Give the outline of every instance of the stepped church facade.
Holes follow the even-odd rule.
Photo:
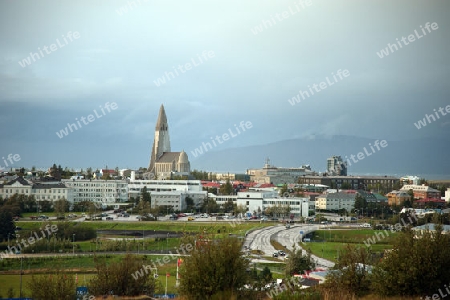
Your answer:
[[[155,128],[155,131],[148,172],[144,174],[144,178],[149,179],[170,179],[176,176],[189,176],[190,172],[190,163],[187,155],[185,151],[177,152],[171,152],[168,122],[164,107],[165,106],[161,105]]]

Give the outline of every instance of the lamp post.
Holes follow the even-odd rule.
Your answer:
[[[73,256],[74,254],[74,246],[75,246],[74,242],[75,238],[75,234],[73,234]]]

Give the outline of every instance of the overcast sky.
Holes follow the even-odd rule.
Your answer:
[[[396,140],[430,137],[449,137],[450,113],[418,129],[414,123],[437,110],[450,104],[449,72],[450,1],[333,0],[290,1],[244,0],[162,1],[126,1],[122,0],[94,1],[4,1],[0,1],[0,157],[18,153],[22,159],[15,166],[47,167],[54,163],[72,168],[103,167],[135,168],[148,165],[156,120],[160,105],[164,104],[168,118],[172,151],[187,151],[194,169],[196,159],[189,153],[212,137],[226,133],[242,121],[251,123],[253,127],[219,145],[216,149],[262,144],[293,138],[340,135]],[[321,81],[325,88],[294,105],[287,101]],[[87,124],[60,138],[56,133],[83,117]],[[388,55],[380,59],[380,53],[389,43],[398,45]],[[101,110],[107,102],[118,104],[115,110]],[[157,81],[171,71],[174,78],[163,83]],[[347,70],[347,77],[333,79],[339,70]],[[400,38],[410,36],[414,41],[402,43]],[[428,31],[425,27],[427,22],[436,24]]]

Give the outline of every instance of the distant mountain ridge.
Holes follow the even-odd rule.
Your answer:
[[[356,174],[401,175],[419,175],[430,174],[434,177],[450,177],[450,160],[448,156],[450,152],[450,139],[423,138],[403,141],[387,141],[385,147],[375,147],[375,139],[339,135],[339,136],[292,139],[267,144],[225,149],[218,151],[209,151],[195,158],[189,153],[192,169],[222,172],[229,172],[244,173],[246,169],[263,167],[265,158],[270,158],[270,163],[278,167],[298,167],[309,163],[313,171],[322,172],[326,171],[327,158],[333,155],[339,155],[344,159],[349,158],[348,175]],[[359,152],[363,152],[362,159],[357,158]],[[354,161],[349,157],[355,154]]]

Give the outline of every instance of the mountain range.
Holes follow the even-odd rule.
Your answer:
[[[242,173],[251,168],[263,168],[266,158],[270,158],[270,164],[279,167],[299,167],[303,165],[310,165],[312,170],[319,172],[326,172],[327,158],[338,154],[345,160],[349,159],[348,168],[348,175],[388,175],[395,176],[414,175],[429,179],[450,179],[450,160],[448,156],[450,148],[450,138],[425,138],[397,141],[386,141],[381,143],[382,139],[377,140],[382,146],[375,147],[376,139],[338,135],[340,136],[304,138],[285,140],[266,144],[217,150],[213,149],[195,157],[192,153],[188,153],[191,163],[191,169],[204,170],[216,172],[225,172]],[[353,160],[350,155],[354,155]]]

